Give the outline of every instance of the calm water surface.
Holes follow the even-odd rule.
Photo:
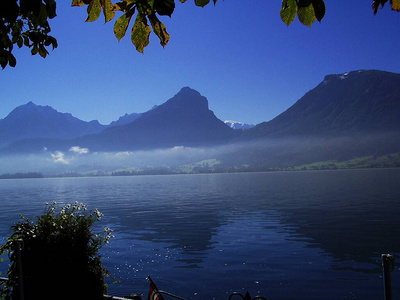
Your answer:
[[[102,249],[103,263],[121,282],[109,286],[109,294],[123,296],[132,293],[144,293],[146,299],[148,288],[147,275],[151,275],[158,287],[188,299],[227,299],[231,292],[236,291],[244,293],[248,290],[253,296],[260,294],[272,299],[383,299],[383,289],[380,253],[400,254],[400,169],[395,169],[370,170],[193,175],[84,178],[0,180],[0,240],[2,244],[10,232],[10,226],[18,220],[18,215],[34,216],[42,213],[46,202],[55,201],[61,205],[77,201],[86,203],[89,209],[97,208],[105,214],[100,225],[114,228],[115,238]],[[394,299],[398,298],[400,286],[400,271],[397,266],[392,274]],[[8,264],[3,261],[0,265],[3,276]]]

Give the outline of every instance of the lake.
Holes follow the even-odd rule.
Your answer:
[[[123,296],[133,293],[143,293],[146,300],[149,286],[146,276],[150,275],[159,288],[188,299],[227,299],[232,292],[250,292],[251,296],[262,295],[269,299],[383,299],[383,285],[381,261],[381,253],[400,254],[400,169],[377,169],[373,170],[356,170],[184,175],[116,177],[0,180],[0,240],[2,244],[10,233],[10,226],[19,220],[19,213],[29,217],[42,214],[46,202],[56,201],[60,206],[77,201],[87,203],[89,210],[98,208],[104,215],[99,225],[112,227],[115,237],[102,250],[102,260],[108,270],[121,282],[109,285],[109,294]],[[393,296],[398,298],[400,285],[400,272],[397,266],[392,274]],[[4,274],[8,262],[0,262],[0,269]]]

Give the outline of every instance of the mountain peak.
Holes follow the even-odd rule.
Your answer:
[[[108,151],[113,150],[123,150],[160,148],[171,148],[177,146],[187,146],[189,147],[221,144],[235,137],[238,133],[224,124],[223,122],[216,117],[212,111],[208,109],[208,100],[197,91],[185,86],[172,98],[157,107],[142,114],[141,117],[128,124],[121,126],[108,128],[101,133],[98,139],[88,146],[100,149],[106,147]]]
[[[201,94],[197,91],[193,89],[188,86],[181,88],[180,92],[178,93],[190,93],[199,95]]]
[[[86,122],[73,117],[70,113],[61,113],[50,106],[44,106],[36,105],[31,101],[26,104],[17,107],[9,113],[7,117],[3,119],[0,125],[0,145],[5,145],[20,139],[43,138],[71,138],[81,135],[100,132],[105,126],[99,124],[97,120]]]
[[[29,115],[35,114],[50,113],[56,113],[58,112],[49,106],[43,106],[37,105],[31,101],[30,100],[27,104],[16,107],[13,111],[12,110],[6,118],[7,119],[20,119],[24,118]]]
[[[196,110],[200,111],[204,110],[208,110],[208,102],[207,98],[203,96],[197,91],[189,87],[183,87],[175,96],[166,102],[162,105],[160,106],[179,106],[183,108],[191,110],[191,111]]]

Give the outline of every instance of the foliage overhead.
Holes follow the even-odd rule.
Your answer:
[[[54,50],[57,46],[57,40],[49,34],[51,30],[48,20],[56,17],[56,4],[55,0],[19,0],[19,4],[16,0],[1,0],[0,11],[0,64],[3,69],[8,65],[12,67],[16,66],[16,60],[12,52],[14,45],[17,45],[20,49],[23,45],[31,49],[32,56],[38,54],[44,58],[49,54],[47,48],[51,46]]]
[[[32,55],[38,54],[44,58],[49,54],[48,49],[51,45],[53,51],[57,46],[57,40],[49,34],[51,30],[48,20],[56,17],[56,0],[1,0],[0,9],[0,64],[3,69],[8,65],[12,67],[16,66],[16,59],[12,53],[14,45],[31,48]],[[132,21],[130,36],[136,50],[142,53],[149,42],[149,34],[153,31],[159,39],[163,48],[169,41],[170,37],[165,26],[160,20],[160,16],[172,16],[175,8],[175,0],[118,0],[114,3],[110,0],[72,0],[72,6],[86,6],[88,16],[86,21],[91,22],[97,20],[102,12],[106,23],[116,18],[114,25],[114,34],[119,41],[125,36]],[[321,21],[325,15],[325,5],[324,0],[282,0],[282,6],[280,12],[281,18],[285,24],[289,26],[297,16],[299,21],[306,26],[311,26],[316,20]],[[375,15],[381,5],[382,8],[388,0],[373,0],[372,7]],[[391,8],[396,11],[400,11],[400,0],[390,0]],[[195,5],[202,7],[209,4],[211,0],[194,0]],[[183,3],[188,0],[178,0]],[[213,0],[214,6],[218,0]]]
[[[373,11],[374,9],[374,14],[376,14],[380,6],[383,8],[385,4],[388,0],[374,0],[372,5]],[[390,0],[390,3],[392,10],[399,12],[400,10],[400,0]]]
[[[0,247],[0,254],[8,253],[11,263],[7,273],[8,280],[4,284],[4,288],[1,292],[0,299],[20,299],[20,293],[18,273],[18,255],[16,249],[18,243],[22,245],[21,256],[21,263],[23,279],[23,290],[25,299],[36,299],[40,293],[40,299],[102,299],[105,291],[104,275],[108,274],[107,270],[102,266],[98,251],[112,237],[111,230],[105,226],[102,233],[96,233],[93,228],[96,221],[100,220],[102,214],[96,210],[87,213],[85,205],[77,202],[72,205],[67,205],[56,211],[56,202],[47,206],[43,215],[34,220],[30,220],[23,216],[21,221],[12,226],[13,233],[8,239],[5,244]]]

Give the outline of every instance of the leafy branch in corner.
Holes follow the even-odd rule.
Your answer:
[[[2,0],[0,7],[0,64],[3,69],[8,65],[15,68],[16,63],[16,59],[12,53],[15,44],[20,48],[23,46],[31,48],[31,54],[34,55],[38,54],[44,58],[49,54],[48,49],[51,46],[53,50],[58,46],[56,39],[49,34],[51,30],[48,20],[56,17],[56,4],[55,0],[19,0],[19,5],[17,0]]]
[[[30,48],[32,56],[38,54],[44,58],[49,54],[48,48],[55,49],[58,45],[56,39],[50,35],[51,29],[48,21],[56,16],[56,0],[1,0],[0,9],[0,64],[3,69],[7,66],[15,67],[16,59],[12,53],[15,44],[20,48],[24,46]],[[149,37],[151,32],[155,33],[163,47],[168,44],[170,37],[164,24],[160,21],[160,17],[165,16],[171,17],[175,8],[175,0],[120,0],[114,3],[110,0],[72,0],[72,6],[87,6],[87,23],[97,20],[103,11],[105,22],[113,20],[118,13],[114,26],[114,33],[118,41],[125,36],[132,21],[130,33],[131,39],[137,51],[143,53],[144,49],[149,43]],[[282,0],[282,6],[280,10],[280,15],[283,22],[289,26],[297,16],[299,21],[306,26],[311,26],[316,20],[320,21],[324,18],[326,9],[324,0]],[[388,0],[373,0],[372,7],[375,15],[380,7],[383,7]],[[400,0],[390,0],[391,8],[396,11],[400,11]],[[211,0],[193,0],[196,6],[204,7],[209,4]],[[183,3],[188,0],[178,0]],[[218,0],[213,0],[214,6]]]

